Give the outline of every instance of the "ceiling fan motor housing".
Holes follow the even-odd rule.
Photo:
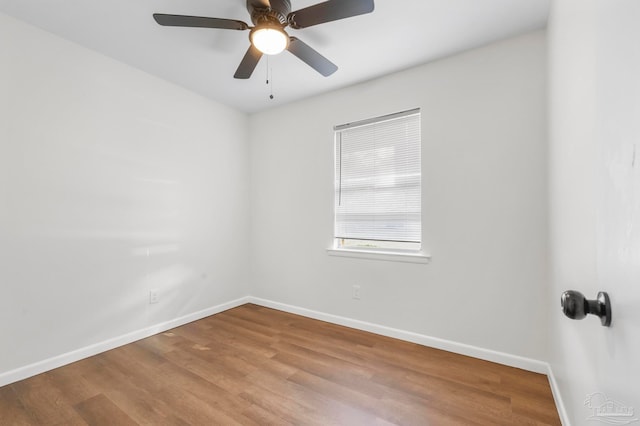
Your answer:
[[[274,24],[278,23],[282,27],[286,26],[287,22],[287,18],[291,11],[291,5],[289,0],[270,0],[270,7],[265,7],[260,1],[254,0],[247,0],[247,8],[251,16],[251,20],[255,26],[269,23]]]

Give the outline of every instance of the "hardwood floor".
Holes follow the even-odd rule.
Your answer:
[[[161,425],[305,424],[322,425],[560,425],[559,419],[546,376],[265,308],[248,304],[31,378],[0,388],[0,425],[125,425],[146,424]]]

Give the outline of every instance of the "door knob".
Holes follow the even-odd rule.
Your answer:
[[[563,311],[566,316],[572,319],[583,319],[589,314],[597,315],[600,319],[603,326],[610,326],[612,314],[609,296],[606,292],[599,292],[595,300],[589,300],[580,292],[573,290],[569,290],[562,293],[561,300],[561,306]]]

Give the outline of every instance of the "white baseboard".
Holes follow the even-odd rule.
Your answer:
[[[420,334],[344,317],[298,307],[255,297],[249,297],[247,302],[307,317],[378,334],[403,340],[472,357],[542,374],[547,374],[550,366],[545,362],[528,358],[443,339]]]
[[[0,374],[0,387],[13,383],[92,356],[136,341],[206,317],[244,304],[249,302],[250,297],[245,297],[221,304],[193,313],[120,336],[66,353]]]
[[[550,364],[547,364],[548,368],[547,373],[546,373],[551,387],[552,393],[561,422],[563,426],[571,426],[568,414],[561,395],[560,390],[551,366]]]

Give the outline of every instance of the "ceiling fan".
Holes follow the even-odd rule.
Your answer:
[[[374,0],[330,0],[292,12],[290,0],[247,0],[246,6],[254,25],[253,27],[242,21],[229,19],[166,14],[153,14],[156,23],[164,26],[195,27],[240,30],[250,30],[249,37],[251,44],[234,75],[238,79],[248,79],[252,74],[263,54],[274,55],[286,49],[325,77],[334,73],[338,67],[311,47],[299,39],[288,35],[284,28],[301,29],[324,23],[369,13],[374,10]]]

